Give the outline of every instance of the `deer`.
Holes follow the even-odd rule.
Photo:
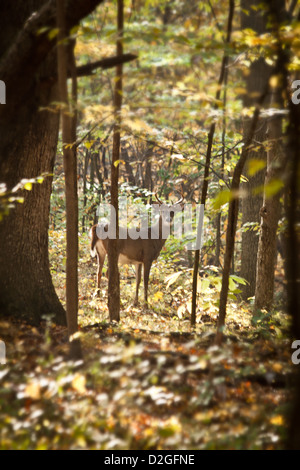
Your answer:
[[[136,290],[135,294],[134,305],[138,305],[138,298],[143,266],[144,284],[144,301],[147,306],[148,302],[148,289],[149,277],[152,264],[158,257],[169,235],[174,216],[178,209],[180,210],[183,197],[173,204],[164,204],[155,193],[156,199],[159,205],[159,218],[155,225],[147,228],[146,237],[133,239],[129,236],[118,240],[118,264],[134,265],[136,274]],[[107,233],[109,229],[109,224],[102,224],[100,223],[92,226],[89,233],[90,241],[90,249],[91,257],[97,257],[97,294],[100,295],[100,286],[103,266],[108,250],[108,238],[102,236]],[[120,233],[122,231],[128,234],[128,230],[120,226]]]

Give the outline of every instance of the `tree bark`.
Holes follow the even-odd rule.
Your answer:
[[[244,300],[254,296],[256,283],[256,271],[258,244],[259,238],[257,232],[251,228],[242,232],[241,259],[241,276],[248,282],[240,288],[242,291],[241,296]],[[259,97],[265,90],[270,76],[271,68],[262,57],[251,64],[249,72],[245,78],[246,90],[247,91],[243,98],[243,106],[248,107],[255,106]],[[242,200],[242,225],[248,223],[259,224],[260,220],[259,212],[262,206],[263,198],[262,194],[254,195],[253,190],[263,185],[264,182],[265,170],[254,173],[256,174],[252,176],[247,175],[249,181],[241,186],[246,189],[248,193],[247,197]],[[260,0],[242,0],[241,6],[242,8],[241,25],[243,29],[250,28],[258,34],[262,34],[266,32],[267,28],[267,14],[257,7],[261,4]],[[267,124],[266,119],[261,118],[254,136],[254,140],[257,145],[248,154],[247,160],[255,159],[266,162],[266,154],[263,143],[266,139]],[[249,134],[251,126],[251,119],[245,119],[243,132],[245,141]],[[266,106],[269,100],[268,95],[262,106]]]
[[[290,102],[290,121],[287,133],[288,137],[287,151],[288,157],[288,178],[286,186],[287,201],[286,210],[286,214],[288,222],[287,239],[287,275],[288,310],[292,320],[292,339],[300,339],[300,291],[299,287],[300,271],[300,237],[299,233],[300,215],[300,198],[299,183],[300,161],[300,107]],[[300,450],[300,424],[299,420],[300,412],[300,371],[298,365],[295,373],[297,381],[294,393],[294,399],[290,417],[290,425],[287,446],[289,450]]]
[[[0,225],[0,310],[2,314],[22,316],[37,324],[45,314],[54,314],[56,322],[65,323],[65,312],[57,297],[53,286],[49,269],[48,248],[48,223],[52,177],[47,177],[42,185],[34,186],[31,192],[24,192],[24,204],[16,206]],[[58,116],[53,113],[39,112],[38,107],[45,106],[57,98],[57,87],[45,88],[38,86],[32,88],[30,95],[26,95],[22,106],[16,106],[10,80],[6,80],[8,94],[7,105],[1,106],[0,176],[10,189],[23,178],[30,178],[46,173],[52,173],[57,144],[58,126]],[[13,6],[7,4],[0,20],[0,50],[4,50],[13,44],[16,34],[32,11],[20,1]],[[43,71],[53,70],[56,65],[55,54],[50,54],[43,64]],[[19,7],[20,19],[13,11]],[[33,7],[41,3],[36,1]]]
[[[212,122],[208,136],[208,142],[205,165],[204,177],[201,195],[201,205],[205,206],[208,187],[208,181],[210,164],[212,148],[216,124]],[[193,278],[192,292],[191,325],[194,326],[196,322],[196,308],[197,290],[199,266],[200,249],[196,249],[194,257]],[[225,81],[226,82],[228,58],[226,51],[223,57],[218,85],[218,90],[216,94],[216,101],[220,100],[221,89]],[[229,44],[231,36],[235,4],[234,0],[229,0],[229,9],[227,25],[226,43]]]
[[[79,340],[73,337],[78,329],[78,204],[77,181],[77,165],[76,136],[77,110],[75,109],[77,98],[77,86],[76,67],[73,48],[75,46],[70,41],[66,27],[65,16],[64,0],[57,0],[57,16],[58,38],[57,46],[59,91],[61,107],[61,116],[65,182],[66,218],[66,308],[69,340],[71,344],[71,354],[72,358],[81,357],[81,350]],[[73,105],[70,107],[68,92],[67,80],[68,74],[68,66],[72,72],[72,91]]]
[[[3,53],[0,59],[0,75],[7,85],[7,104],[0,107],[0,126],[1,130],[0,153],[0,178],[10,190],[23,178],[31,178],[45,173],[52,174],[56,155],[59,121],[59,115],[45,110],[50,103],[58,100],[58,90],[56,80],[51,78],[57,75],[56,51],[54,49],[55,39],[50,40],[48,33],[36,34],[42,26],[56,27],[56,15],[55,0],[49,1],[32,0],[29,2],[4,0],[1,5],[0,28],[0,49]],[[52,315],[55,321],[62,324],[66,322],[65,312],[56,294],[52,281],[49,267],[48,246],[48,230],[52,177],[47,177],[42,185],[34,185],[32,191],[24,193],[25,199],[24,204],[20,204],[0,223],[0,313],[6,316],[16,315],[21,316],[34,323],[38,323],[47,315]],[[68,1],[67,18],[68,27],[75,25],[102,1],[80,0],[75,3]]]
[[[116,79],[114,100],[115,114],[115,124],[113,136],[113,146],[111,172],[111,205],[115,208],[116,226],[116,239],[109,239],[108,246],[108,262],[109,270],[108,293],[108,304],[110,321],[120,321],[120,287],[118,261],[119,216],[118,197],[119,159],[120,161],[121,123],[122,93],[122,79],[123,69],[122,64],[118,64],[116,72]],[[123,47],[124,9],[124,5],[123,0],[118,0],[118,29],[117,52],[117,56],[123,55]]]
[[[56,0],[27,2],[4,0],[1,6],[1,23],[3,27],[0,34],[0,43],[4,52],[0,62],[0,76],[7,86],[7,102],[9,106],[1,106],[0,111],[0,124],[13,120],[17,106],[25,106],[26,98],[30,98],[37,86],[42,86],[50,89],[56,82],[56,68],[44,69],[41,66],[50,52],[56,46],[56,38],[48,33],[56,28]],[[93,11],[93,9],[104,0],[78,0],[74,2],[70,0],[65,0],[66,8],[66,22],[68,30],[78,24],[80,20]],[[14,29],[14,37],[10,33],[12,26]],[[10,20],[14,21],[13,25],[10,24]],[[42,31],[46,26],[46,30]]]
[[[299,232],[300,216],[300,196],[299,183],[300,161],[300,107],[292,102],[290,94],[290,89],[288,65],[291,60],[291,50],[283,45],[280,39],[279,32],[280,23],[282,20],[282,15],[277,7],[276,2],[272,0],[269,5],[270,11],[275,18],[277,25],[278,56],[280,61],[280,68],[282,83],[282,88],[285,92],[287,97],[289,114],[287,127],[284,140],[285,146],[286,163],[285,174],[286,179],[285,190],[285,208],[287,220],[286,249],[287,297],[287,307],[292,320],[291,338],[300,340],[300,291],[299,287],[300,271],[300,236]],[[290,450],[300,450],[300,423],[299,419],[300,411],[300,371],[299,366],[295,366],[296,384],[294,391],[293,405],[289,417],[290,421],[289,432],[287,437],[286,448]],[[292,1],[288,15],[290,16],[297,3]],[[300,13],[298,13],[297,21],[300,21]]]
[[[261,221],[260,234],[257,261],[256,290],[255,288],[255,309],[270,309],[273,303],[274,287],[274,276],[277,254],[277,234],[278,222],[280,214],[280,201],[281,191],[276,187],[276,192],[269,195],[270,188],[281,178],[285,163],[284,153],[282,146],[282,115],[275,114],[268,119],[268,134],[267,169],[265,183],[263,206],[260,211]],[[283,94],[284,70],[286,66],[286,59],[284,55],[280,55],[282,45],[279,35],[280,24],[286,17],[285,4],[278,0],[272,0],[269,18],[270,27],[276,39],[275,48],[278,57],[276,66],[272,73],[276,85],[271,86],[272,81],[270,79],[270,90],[272,94],[270,106],[278,111],[283,108]]]
[[[261,221],[257,260],[257,268],[255,298],[255,309],[270,309],[273,303],[274,289],[274,273],[276,264],[277,252],[277,231],[280,212],[280,201],[281,191],[277,190],[276,194],[269,196],[265,192],[264,197],[263,205],[260,211]],[[277,180],[281,177],[283,166],[282,131],[282,117],[274,116],[269,120],[268,131],[269,146],[267,154],[267,169],[265,185],[268,189]],[[277,89],[274,93],[274,100],[273,107],[277,107],[280,103],[281,90]]]
[[[249,147],[252,142],[253,136],[255,132],[259,118],[261,104],[265,96],[264,93],[261,97],[260,102],[256,108],[252,119],[251,126],[247,141],[244,146],[242,154],[234,170],[231,186],[231,196],[232,198],[229,204],[228,215],[228,223],[226,235],[226,245],[222,281],[222,285],[220,295],[219,315],[218,317],[217,332],[215,340],[216,344],[221,344],[223,337],[223,328],[225,324],[226,313],[228,294],[230,270],[234,251],[236,231],[239,207],[239,202],[238,193],[240,185],[240,180],[247,157]]]

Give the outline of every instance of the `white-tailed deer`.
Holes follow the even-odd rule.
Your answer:
[[[138,294],[141,278],[142,264],[144,272],[144,299],[146,304],[148,300],[148,286],[150,270],[153,261],[157,259],[170,233],[170,228],[177,208],[173,207],[180,205],[183,199],[182,197],[176,203],[171,205],[163,204],[155,194],[157,200],[159,204],[159,219],[157,223],[147,228],[144,236],[136,239],[131,238],[128,230],[120,227],[120,231],[122,230],[128,236],[118,240],[119,264],[131,264],[135,265],[136,275],[136,291],[134,304],[138,304]],[[91,257],[97,256],[97,289],[99,295],[103,266],[108,249],[108,240],[107,233],[109,229],[109,224],[97,224],[90,229],[91,251]],[[106,234],[105,238],[102,234]]]

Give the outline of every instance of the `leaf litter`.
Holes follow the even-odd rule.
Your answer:
[[[214,309],[206,309],[201,321],[192,329],[189,324],[188,313],[180,318],[176,315],[177,304],[172,308],[165,299],[150,297],[150,308],[131,306],[133,290],[130,279],[121,278],[122,301],[121,320],[119,324],[109,324],[104,285],[102,298],[93,298],[95,266],[90,259],[82,257],[81,272],[79,321],[83,360],[75,362],[69,360],[66,328],[57,326],[46,320],[38,327],[33,327],[20,320],[10,323],[0,320],[0,339],[6,343],[7,355],[6,364],[0,365],[0,449],[129,449],[166,449],[283,449],[288,427],[288,415],[292,398],[292,387],[295,375],[291,357],[288,321],[283,312],[275,312],[267,321],[253,322],[250,310],[244,305],[230,304],[224,344],[218,348],[213,343],[216,324]],[[64,274],[56,258],[55,281],[58,292]],[[161,279],[152,291],[164,292],[166,289]],[[164,271],[164,279],[170,279],[171,272]]]

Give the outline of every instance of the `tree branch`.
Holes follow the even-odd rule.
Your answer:
[[[48,33],[56,29],[56,0],[50,0],[44,4],[40,10],[32,14],[25,23],[15,40],[4,54],[0,64],[0,73],[1,79],[7,84],[7,101],[8,105],[0,108],[0,118],[4,115],[10,102],[16,106],[30,90],[34,76],[40,65],[49,53],[55,47],[56,41],[56,36]],[[78,0],[74,2],[71,0],[66,0],[66,21],[67,31],[80,22],[80,20],[92,12],[104,0]]]
[[[101,60],[83,65],[77,67],[77,77],[87,76],[94,74],[94,70],[97,68],[108,69],[127,62],[132,61],[138,58],[138,56],[134,54],[127,53],[120,56],[115,56],[101,59]]]

